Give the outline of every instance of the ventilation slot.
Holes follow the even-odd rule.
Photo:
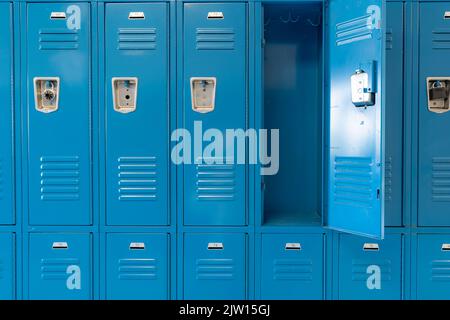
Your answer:
[[[39,32],[39,50],[75,50],[79,48],[79,37],[77,31],[73,30],[62,29],[53,29],[41,29]]]
[[[432,159],[432,200],[440,202],[450,202],[450,158],[446,157],[436,157]]]
[[[372,39],[372,29],[368,29],[367,22],[371,15],[365,15],[360,17],[345,21],[336,25],[336,44],[339,46],[346,45],[352,43],[370,39]]]
[[[446,50],[450,49],[450,29],[437,29],[432,31],[432,48],[438,50]]]
[[[308,259],[278,259],[273,261],[273,280],[280,280],[284,281],[291,280],[305,282],[312,282],[313,278],[312,275],[313,271],[313,267],[312,260]]]
[[[79,192],[80,185],[79,158],[76,156],[44,156],[40,158],[41,164],[41,200],[48,201],[72,201],[79,200],[80,195]]]
[[[157,280],[157,259],[119,259],[118,278],[121,280]]]
[[[219,201],[234,200],[235,196],[235,166],[226,164],[221,165],[219,164],[200,164],[196,166],[197,170],[197,200],[214,201]]]
[[[234,263],[233,259],[198,259],[196,262],[196,279],[201,280],[230,280],[234,279]]]
[[[122,157],[118,159],[118,186],[119,200],[124,201],[153,201],[157,199],[157,168],[156,157]]]
[[[431,270],[431,279],[432,281],[443,282],[449,282],[450,280],[450,261],[446,260],[433,260],[431,264],[432,269]]]
[[[196,28],[196,50],[234,50],[235,46],[235,33],[233,28]]]
[[[156,32],[156,28],[119,28],[118,33],[118,50],[156,50],[156,40],[157,36]]]
[[[69,259],[41,259],[41,278],[44,280],[60,280],[67,281],[67,267],[71,265],[80,265],[80,259],[73,259],[67,258]]]
[[[388,157],[385,161],[385,201],[391,201],[392,199],[392,157]]]
[[[392,265],[391,261],[386,259],[382,260],[371,259],[369,263],[367,260],[358,259],[354,259],[352,262],[352,281],[362,282],[366,282],[368,277],[367,268],[372,265],[380,266],[381,272],[381,279],[384,281],[392,281]]]
[[[393,48],[393,31],[392,29],[388,29],[386,32],[386,49],[388,50],[392,50]]]
[[[372,162],[371,158],[347,157],[336,157],[334,174],[335,178],[334,187],[334,199],[336,203],[349,206],[362,207],[370,208],[372,205],[373,194],[372,185]]]

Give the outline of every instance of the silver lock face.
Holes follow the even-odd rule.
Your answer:
[[[137,104],[138,78],[134,77],[116,77],[112,79],[112,86],[113,98],[114,110],[120,113],[130,113],[136,111]]]
[[[43,113],[51,113],[57,111],[59,107],[59,99],[60,79],[57,77],[35,77],[33,81],[34,83],[35,107],[36,110]]]
[[[216,81],[216,77],[192,77],[191,80],[191,90],[192,104],[192,108],[195,112],[202,113],[206,113],[214,111],[215,105]]]
[[[353,104],[357,107],[362,107],[373,106],[375,103],[375,94],[372,90],[369,84],[369,74],[362,70],[357,70],[351,77],[352,101]]]
[[[427,87],[428,111],[435,113],[444,113],[450,111],[450,103],[449,99],[450,91],[450,77],[428,77],[426,81],[427,81]]]

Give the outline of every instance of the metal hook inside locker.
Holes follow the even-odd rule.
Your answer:
[[[293,18],[292,13],[290,10],[287,18],[288,19],[284,19],[281,15],[280,17],[280,20],[284,23],[296,23],[300,20],[300,16],[295,16],[297,17]]]

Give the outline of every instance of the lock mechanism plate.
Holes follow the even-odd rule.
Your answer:
[[[215,103],[216,85],[217,82],[215,77],[193,77],[190,79],[191,85],[192,109],[196,112],[201,113],[208,113],[214,111],[215,107]]]
[[[40,112],[45,113],[51,113],[57,111],[59,108],[59,101],[60,81],[60,77],[35,77],[33,80],[34,85],[35,105],[35,109]]]
[[[427,89],[428,109],[431,112],[440,114],[450,111],[450,102],[449,98],[450,94],[450,77],[428,77],[426,81],[427,85]]]
[[[117,112],[127,114],[136,111],[137,105],[138,79],[139,78],[133,77],[113,77],[112,80],[112,86],[113,98],[114,110]]]

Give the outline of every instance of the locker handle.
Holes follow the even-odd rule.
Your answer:
[[[130,242],[129,249],[132,250],[144,250],[145,248],[145,243],[139,242],[132,242],[131,244]]]
[[[143,20],[145,19],[145,15],[144,12],[130,12],[128,18],[130,20]]]
[[[363,246],[363,250],[366,251],[379,251],[379,244],[375,243],[365,243]]]
[[[444,251],[450,251],[450,243],[446,243],[442,244],[441,250]]]
[[[445,20],[450,19],[450,11],[445,11],[444,15],[444,19],[447,19]]]
[[[208,14],[207,18],[210,19],[224,19],[224,15],[223,12],[208,12]]]
[[[286,243],[285,246],[285,250],[295,250],[299,251],[303,248],[301,248],[301,244],[299,243]]]
[[[66,15],[65,12],[51,12],[50,19],[53,20],[62,20],[66,19]]]
[[[224,247],[223,243],[208,243],[208,250],[223,250],[224,248]]]
[[[68,249],[68,243],[66,242],[53,242],[52,247],[54,249]]]

